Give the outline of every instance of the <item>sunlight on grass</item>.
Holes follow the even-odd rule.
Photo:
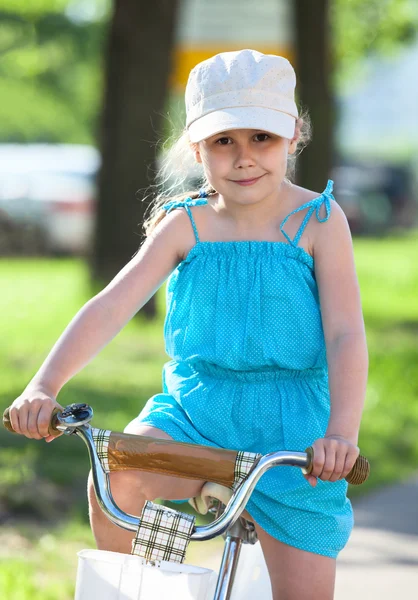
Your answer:
[[[383,239],[356,239],[354,244],[356,267],[360,282],[363,311],[367,322],[384,324],[403,323],[411,321],[418,323],[418,270],[417,266],[418,246],[418,233],[414,231],[405,236]]]
[[[413,231],[407,235],[381,239],[354,239],[354,249],[366,326],[370,360],[368,388],[359,444],[362,453],[369,458],[372,466],[372,475],[365,487],[349,487],[352,497],[378,486],[408,476],[418,465],[418,445],[416,433],[418,426],[418,337],[418,270],[416,266],[418,235]],[[65,436],[48,445],[0,431],[0,504],[20,525],[4,526],[0,536],[0,597],[9,600],[67,600],[73,598],[77,550],[95,546],[87,520],[86,479],[89,467],[85,448],[80,440]],[[0,400],[3,408],[10,404],[34,374],[54,343],[69,321],[90,296],[87,267],[79,260],[0,259],[2,292],[0,296],[1,324],[0,362],[3,368],[0,383]],[[91,403],[95,410],[94,425],[120,430],[137,415],[148,398],[161,391],[161,368],[169,358],[165,353],[163,334],[165,292],[164,285],[157,294],[159,316],[152,324],[137,317],[84,369],[63,388],[58,398],[63,405],[77,401]],[[187,555],[187,563],[218,566],[222,541],[218,539],[202,548],[192,543]],[[47,518],[50,525],[41,525]],[[22,526],[26,519],[31,525]],[[39,527],[32,525],[38,519]]]

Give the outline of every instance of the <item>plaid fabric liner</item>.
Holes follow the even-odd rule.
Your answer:
[[[232,486],[232,490],[235,491],[251,471],[254,465],[254,463],[258,461],[262,454],[249,453],[251,452],[238,451],[235,465],[234,476],[234,482]]]
[[[111,431],[102,429],[92,428],[92,434],[98,457],[105,472],[108,473],[110,472],[108,460],[108,447]]]
[[[161,560],[180,563],[184,562],[186,550],[195,524],[195,518],[193,515],[185,514],[157,504],[147,501],[145,504],[141,515],[140,522],[136,535],[132,543],[132,554],[137,555],[149,561],[159,561]]]

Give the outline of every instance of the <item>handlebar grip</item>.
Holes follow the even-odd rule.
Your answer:
[[[55,407],[51,415],[48,429],[49,435],[53,436],[62,433],[56,428],[57,420],[57,414],[63,412],[57,407]],[[3,416],[3,425],[8,431],[12,433],[16,433],[12,425],[10,418],[10,407],[5,409]]]
[[[367,459],[363,456],[359,455],[356,460],[355,464],[351,470],[344,479],[350,484],[355,485],[359,485],[363,483],[368,479],[370,472],[370,465]],[[313,460],[314,452],[312,447],[310,447],[305,450],[309,456],[309,463],[308,467],[304,470],[305,474],[310,474],[312,470],[313,466]]]

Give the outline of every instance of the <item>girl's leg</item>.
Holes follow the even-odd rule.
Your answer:
[[[117,471],[110,474],[111,493],[116,503],[124,512],[140,516],[144,503],[148,500],[159,498],[179,499],[193,497],[198,495],[205,481],[181,479],[170,476],[149,473],[133,470]],[[100,508],[97,502],[90,472],[88,484],[89,512],[91,525],[98,549],[108,550],[130,554],[134,533],[123,529],[115,525],[108,519]],[[165,439],[173,439],[162,430],[145,425],[141,426],[131,424],[125,429],[125,433],[150,436]]]
[[[271,536],[256,523],[256,529],[266,562],[270,577],[273,595],[273,600],[333,600],[335,583],[336,559],[298,549],[283,543]],[[246,511],[243,515],[249,520],[254,521]]]

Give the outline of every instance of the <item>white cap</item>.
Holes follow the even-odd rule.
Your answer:
[[[285,57],[273,55],[265,55],[250,48],[238,51],[220,53],[198,64],[191,70],[186,88],[185,98],[186,102],[186,125],[191,142],[198,142],[218,133],[233,129],[256,129],[266,131],[289,139],[293,138],[298,111],[294,99],[296,80],[294,69]]]

